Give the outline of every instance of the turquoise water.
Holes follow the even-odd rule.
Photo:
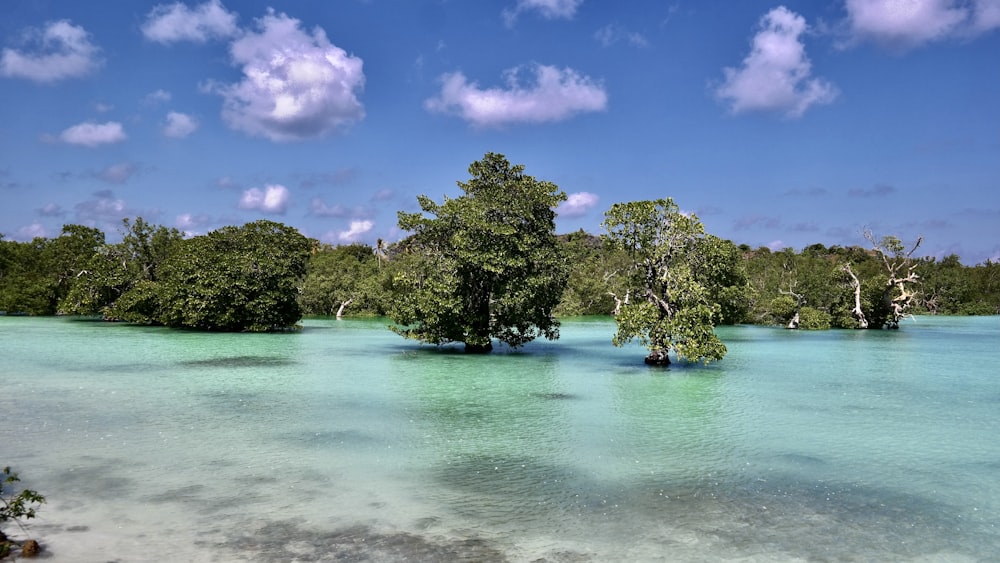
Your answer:
[[[730,353],[719,364],[647,369],[638,348],[617,349],[609,345],[614,323],[606,319],[564,321],[561,339],[479,357],[417,345],[386,330],[382,321],[314,319],[298,334],[208,334],[67,319],[0,318],[0,465],[9,464],[49,499],[30,528],[53,562],[164,561],[995,561],[1000,548],[1000,318],[920,318],[896,332],[795,332],[759,327],[725,327],[718,330]]]

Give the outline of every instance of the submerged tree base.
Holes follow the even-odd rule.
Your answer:
[[[485,344],[472,344],[466,343],[464,351],[468,354],[483,354],[490,353],[493,348],[492,343],[488,342]]]
[[[653,366],[667,366],[671,363],[667,352],[663,351],[653,351],[644,360],[645,364]]]

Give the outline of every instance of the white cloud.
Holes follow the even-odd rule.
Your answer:
[[[0,58],[0,75],[11,77],[22,78],[44,83],[54,82],[63,79],[84,76],[99,67],[103,63],[98,56],[99,48],[91,43],[87,33],[83,27],[73,25],[67,19],[48,24],[44,30],[31,29],[27,31],[28,38],[37,49],[33,52],[24,52],[8,48],[4,49]]]
[[[561,203],[556,211],[560,217],[569,218],[584,216],[589,210],[597,205],[599,198],[596,194],[585,192],[580,192],[569,194],[567,200]]]
[[[547,19],[572,19],[583,0],[517,0],[516,5],[512,8],[505,9],[502,14],[504,19],[508,26],[513,25],[519,15],[524,12],[530,11],[534,11],[538,13],[543,17]]]
[[[363,61],[329,42],[323,30],[317,27],[309,34],[303,31],[298,20],[272,11],[257,21],[259,32],[248,32],[231,45],[231,54],[234,62],[242,67],[244,78],[241,82],[229,85],[210,84],[208,88],[224,97],[222,117],[230,127],[275,141],[288,141],[321,137],[339,128],[360,120],[364,117],[364,109],[356,96],[364,87]]]
[[[714,91],[718,98],[727,102],[732,112],[736,114],[749,111],[771,111],[783,113],[786,117],[800,117],[811,105],[830,103],[838,94],[837,89],[830,82],[817,78],[810,78],[811,65],[799,36],[808,30],[804,18],[782,6],[769,11],[760,21],[760,29],[754,37],[750,54],[745,57],[740,69],[724,68],[725,82]]]
[[[954,37],[967,37],[990,31],[1000,27],[1000,0],[846,0],[847,20],[852,42],[869,40],[895,50],[905,50],[928,42]]]
[[[187,235],[192,236],[209,224],[211,223],[211,218],[203,214],[194,215],[189,213],[177,215],[175,221],[175,226],[186,233]]]
[[[161,89],[159,89],[148,94],[144,97],[143,102],[146,105],[156,105],[169,102],[172,98],[172,94],[168,91]]]
[[[338,232],[337,239],[342,242],[355,242],[364,234],[370,231],[375,226],[372,220],[355,220],[350,222],[349,230]]]
[[[109,122],[101,124],[86,122],[69,127],[60,134],[59,139],[66,143],[90,147],[121,142],[127,138],[121,123],[117,122]]]
[[[41,223],[35,222],[30,225],[22,227],[17,231],[17,239],[25,241],[39,237],[48,238],[48,233],[45,227]]]
[[[310,214],[319,217],[345,217],[349,215],[350,211],[340,204],[328,205],[320,198],[313,198],[310,205]]]
[[[609,47],[621,41],[625,41],[630,45],[636,47],[644,47],[648,46],[648,40],[641,33],[630,31],[620,25],[614,24],[609,24],[599,29],[593,37],[605,47]]]
[[[489,127],[521,122],[532,123],[549,122],[567,119],[576,113],[602,111],[606,109],[608,97],[603,85],[568,68],[561,70],[553,66],[533,65],[535,83],[526,89],[519,80],[520,66],[505,72],[506,89],[498,88],[481,89],[476,82],[470,83],[462,72],[456,72],[443,75],[441,79],[443,83],[440,95],[425,101],[425,108],[430,111],[456,115],[476,126]]]
[[[163,134],[168,137],[177,138],[183,138],[189,135],[198,129],[199,125],[198,121],[192,116],[182,113],[172,111],[167,114],[166,123],[163,129]]]
[[[149,13],[142,29],[144,36],[149,40],[165,44],[180,41],[188,41],[203,43],[211,39],[222,39],[235,36],[238,32],[235,13],[227,11],[219,0],[210,0],[192,9],[179,2],[167,5],[157,5]]]
[[[75,205],[76,215],[79,220],[85,223],[119,223],[123,218],[136,215],[128,209],[124,200],[115,197],[111,190],[102,190],[94,194],[94,199],[88,200]]]
[[[54,203],[49,203],[41,208],[36,210],[40,215],[47,217],[61,217],[65,216],[65,212],[62,207],[58,204]]]
[[[242,209],[249,209],[261,211],[265,213],[284,214],[287,208],[290,196],[289,190],[285,187],[281,185],[267,185],[263,190],[258,188],[253,188],[244,191],[238,205]]]

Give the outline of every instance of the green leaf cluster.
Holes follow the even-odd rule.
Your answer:
[[[14,522],[26,533],[22,520],[35,518],[37,508],[46,502],[45,497],[32,489],[22,489],[15,494],[5,490],[20,480],[17,473],[12,472],[11,468],[7,466],[2,471],[2,479],[0,479],[0,524],[10,521]],[[4,541],[0,543],[0,548],[5,548],[9,550],[9,545]],[[0,540],[6,539],[0,536]]]
[[[399,227],[413,234],[403,243],[405,258],[397,261],[392,284],[394,297],[388,313],[395,323],[393,330],[406,337],[434,344],[464,342],[467,351],[489,351],[494,339],[515,348],[540,336],[557,339],[559,322],[552,316],[566,285],[568,269],[554,230],[555,207],[567,196],[553,184],[525,174],[523,165],[511,165],[502,154],[489,153],[469,167],[470,180],[457,183],[465,194],[439,204],[424,196],[417,197],[422,213],[399,213]]]
[[[725,252],[718,239],[707,239],[702,224],[695,215],[683,213],[671,198],[614,204],[605,215],[604,225],[609,243],[625,252],[631,260],[631,269],[624,297],[618,296],[621,306],[616,316],[618,329],[612,341],[617,347],[636,339],[649,350],[648,364],[668,364],[671,350],[679,359],[707,362],[721,359],[727,350],[714,332],[714,318],[719,317],[721,306],[712,302],[706,281],[717,278],[727,269],[710,258],[714,253],[721,254]]]

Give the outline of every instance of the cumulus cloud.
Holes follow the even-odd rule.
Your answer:
[[[67,19],[48,24],[43,30],[30,29],[26,34],[33,50],[21,51],[5,48],[0,56],[0,75],[27,79],[43,83],[49,83],[68,78],[84,76],[99,67],[102,63],[99,57],[99,48],[92,43],[84,27],[72,25]]]
[[[175,221],[175,227],[184,232],[186,236],[194,236],[204,231],[206,227],[212,223],[212,219],[208,215],[202,214],[196,214],[184,213],[176,216]]]
[[[147,16],[146,22],[142,26],[142,32],[146,39],[165,44],[183,41],[190,41],[198,43],[204,43],[211,39],[223,39],[235,36],[238,32],[235,13],[227,11],[219,0],[210,0],[192,9],[180,2],[167,5],[162,4],[154,7]]]
[[[514,7],[505,9],[502,13],[504,19],[508,26],[513,25],[517,18],[522,13],[532,11],[536,12],[546,19],[572,19],[583,0],[517,0]]]
[[[363,61],[347,54],[344,50],[330,43],[324,31],[317,26],[311,34],[301,30],[299,20],[271,11],[257,21],[258,32],[248,32],[233,43],[230,50],[233,62],[242,67],[244,77],[241,82],[229,85],[210,84],[207,88],[224,98],[222,117],[229,126],[254,136],[260,136],[275,141],[289,141],[320,137],[364,118],[364,109],[356,96],[364,87]]]
[[[872,41],[894,50],[906,50],[926,43],[951,37],[968,37],[1000,28],[1000,1],[991,0],[846,0],[847,22],[850,34],[850,43]]]
[[[355,220],[350,222],[348,230],[339,232],[337,236],[337,239],[342,242],[355,242],[363,235],[371,230],[375,226],[372,220]]]
[[[727,103],[734,114],[752,111],[766,111],[783,113],[786,117],[799,117],[813,105],[831,103],[838,94],[836,87],[827,81],[817,78],[810,78],[811,66],[800,37],[808,29],[804,18],[782,6],[769,11],[759,22],[760,29],[753,39],[751,53],[744,58],[741,68],[724,68],[725,82],[715,90],[716,96]]]
[[[257,210],[265,213],[278,214],[285,214],[290,197],[290,193],[287,188],[281,185],[267,185],[264,189],[252,188],[244,191],[238,205],[239,208],[244,209]]]
[[[425,107],[428,111],[456,115],[476,126],[484,127],[499,126],[514,123],[538,123],[564,120],[578,113],[606,110],[608,96],[602,84],[569,68],[562,69],[545,65],[533,65],[534,84],[526,88],[520,80],[521,66],[505,71],[506,89],[500,88],[481,89],[476,82],[470,83],[462,72],[449,73],[442,76],[442,90],[438,96],[425,101]]]
[[[105,144],[111,144],[124,141],[127,137],[120,122],[109,122],[101,124],[89,122],[85,122],[70,127],[60,133],[59,138],[62,142],[89,147],[94,147]]]
[[[177,138],[183,138],[189,135],[198,129],[199,123],[195,118],[186,114],[172,111],[167,114],[165,126],[163,128],[163,134],[168,137]]]
[[[585,192],[579,192],[577,193],[569,194],[566,201],[562,202],[557,209],[557,212],[560,217],[569,218],[579,217],[585,215],[589,210],[597,205],[599,198],[596,194]]]

